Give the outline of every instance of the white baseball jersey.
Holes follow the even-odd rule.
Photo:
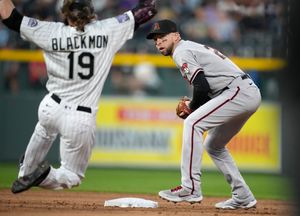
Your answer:
[[[26,150],[23,163],[19,171],[19,177],[32,173],[37,167],[39,163],[43,161],[57,136],[60,135],[60,153],[61,165],[58,169],[51,167],[50,171],[46,178],[38,186],[50,189],[57,189],[70,188],[79,185],[84,176],[95,140],[96,122],[95,118],[99,100],[103,86],[109,72],[115,54],[127,40],[132,38],[134,31],[134,25],[135,21],[132,12],[130,11],[119,16],[99,21],[94,21],[86,25],[84,32],[77,31],[74,27],[68,26],[62,23],[54,22],[46,22],[27,17],[23,18],[20,31],[22,38],[32,42],[44,50],[44,55],[49,79],[47,83],[47,88],[49,92],[40,103],[38,113],[39,120],[32,135]]]
[[[178,44],[174,51],[173,58],[178,68],[180,68],[183,77],[191,84],[196,76],[200,72],[204,72],[205,77],[209,84],[211,89],[210,96],[214,97],[216,95],[230,83],[234,78],[245,73],[238,67],[228,58],[218,51],[208,46],[197,43],[190,41],[181,40]]]
[[[96,20],[85,26],[85,32],[76,31],[76,28],[64,24],[59,22],[51,22],[41,21],[28,17],[24,17],[21,26],[21,34],[22,38],[32,42],[44,50],[44,56],[49,78],[47,85],[48,91],[56,94],[64,100],[71,103],[88,107],[96,108],[98,104],[98,100],[103,88],[104,83],[108,74],[115,54],[127,40],[133,38],[134,28],[134,18],[132,12],[130,11],[120,16],[99,21]]]

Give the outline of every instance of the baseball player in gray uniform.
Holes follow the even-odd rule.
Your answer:
[[[217,203],[214,207],[224,209],[249,208],[255,207],[257,201],[242,177],[235,163],[226,146],[232,137],[237,134],[244,124],[260,105],[261,97],[259,89],[253,82],[251,78],[246,74],[228,58],[215,49],[201,44],[186,40],[182,40],[175,23],[169,20],[161,20],[154,23],[151,32],[147,35],[147,39],[153,39],[156,47],[161,54],[167,56],[171,56],[179,69],[183,77],[189,84],[193,86],[193,96],[191,101],[185,102],[190,113],[184,121],[182,147],[181,168],[181,185],[173,189],[160,191],[159,196],[166,200],[176,202],[186,201],[191,203],[200,202],[203,198],[200,186],[201,180],[201,161],[203,153],[203,149],[205,148],[217,167],[224,175],[232,190],[232,197],[225,201]],[[203,133],[207,130],[207,136],[203,142]]]
[[[11,189],[14,194],[27,190],[33,186],[37,186],[49,189],[61,189],[74,187],[80,184],[85,175],[95,138],[96,122],[95,118],[98,107],[99,98],[105,81],[110,69],[115,54],[127,40],[131,39],[135,30],[142,24],[151,19],[156,13],[155,0],[140,0],[137,6],[131,10],[119,16],[97,21],[91,0],[64,0],[62,10],[66,22],[47,22],[21,15],[10,0],[0,0],[0,13],[3,23],[9,28],[19,33],[23,39],[32,42],[43,49],[48,75],[47,89],[49,92],[40,103],[38,113],[39,120],[32,135],[21,163],[18,178],[13,184]],[[56,170],[46,162],[45,158],[51,146],[58,134],[60,138],[60,148],[61,166]]]

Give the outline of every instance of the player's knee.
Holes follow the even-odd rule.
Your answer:
[[[215,158],[213,157],[218,157],[219,154],[217,149],[211,147],[206,145],[204,145],[204,147],[209,155],[211,156],[209,157]]]
[[[75,173],[74,173],[71,171],[64,168],[59,168],[57,174],[57,180],[60,184],[62,188],[70,189],[70,188],[78,186],[81,184],[81,177]]]
[[[204,144],[204,148],[205,148],[208,154],[213,155],[218,154],[218,153],[223,151],[224,148],[217,148],[213,146],[208,144]]]

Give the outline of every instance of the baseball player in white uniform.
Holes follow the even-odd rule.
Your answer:
[[[42,21],[22,15],[18,12],[10,0],[0,0],[0,13],[3,23],[9,28],[20,33],[23,39],[32,42],[43,49],[48,75],[47,89],[49,92],[40,103],[38,114],[39,119],[21,162],[18,178],[13,184],[11,189],[14,194],[27,190],[33,186],[37,186],[49,189],[61,189],[74,187],[80,184],[85,175],[95,138],[96,122],[95,118],[98,107],[99,98],[105,81],[110,69],[115,54],[127,40],[131,39],[135,30],[142,24],[151,19],[156,13],[155,0],[140,0],[137,6],[131,10],[119,16],[97,21],[91,0],[64,0],[62,11],[66,23]],[[60,148],[61,166],[56,170],[46,162],[45,158],[51,146],[58,134],[60,138]]]
[[[224,175],[232,190],[232,197],[225,201],[216,204],[215,207],[225,209],[248,208],[255,207],[257,201],[241,175],[235,163],[226,146],[232,137],[237,134],[244,124],[260,105],[261,99],[260,91],[249,76],[245,73],[229,59],[217,50],[201,44],[186,40],[182,40],[175,23],[169,20],[161,20],[154,23],[151,32],[147,35],[147,39],[153,39],[157,48],[162,55],[171,56],[179,69],[183,77],[189,84],[193,86],[193,96],[191,101],[187,105],[191,112],[184,121],[181,164],[181,185],[173,189],[160,191],[159,196],[166,200],[176,202],[186,201],[191,203],[200,202],[203,198],[200,186],[201,180],[201,161],[203,153],[203,149],[205,148],[217,167]],[[203,142],[203,133],[207,130],[207,136]]]

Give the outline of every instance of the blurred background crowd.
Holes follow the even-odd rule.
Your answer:
[[[206,44],[219,50],[228,56],[248,57],[285,58],[285,51],[286,41],[285,37],[286,25],[285,5],[283,0],[174,0],[170,1],[162,0],[158,2],[158,13],[155,19],[171,19],[178,23],[183,38]],[[104,95],[164,96],[180,96],[189,93],[189,89],[175,68],[158,68],[146,62],[132,67],[113,67],[104,88]],[[39,90],[44,92],[47,79],[45,64],[38,62],[23,63],[15,62],[0,62],[1,73],[3,85],[1,91],[17,94],[23,91]],[[43,20],[62,21],[60,10],[63,0],[14,0],[16,6],[23,14]],[[98,19],[102,19],[115,16],[133,8],[137,4],[138,0],[96,0],[94,4]],[[146,40],[145,36],[149,30],[152,21],[136,31],[134,38],[126,43],[120,52],[135,53],[157,53],[152,41]],[[255,70],[248,71],[262,90],[263,98],[267,100],[278,100],[278,83],[276,79],[276,73],[259,73]],[[9,30],[0,23],[0,49],[38,49],[31,44],[20,39],[19,35]]]

